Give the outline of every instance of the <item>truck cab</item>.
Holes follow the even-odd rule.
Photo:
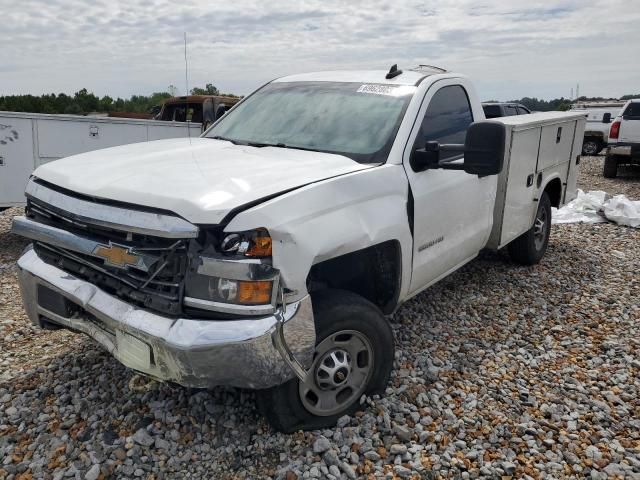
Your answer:
[[[432,66],[401,70],[394,65],[389,71],[334,71],[292,75],[274,80],[247,96],[199,138],[152,142],[84,154],[39,167],[27,186],[27,214],[14,220],[13,231],[32,240],[32,245],[19,260],[20,282],[26,311],[34,324],[47,328],[67,328],[90,335],[125,365],[152,378],[192,387],[227,385],[256,389],[261,411],[278,430],[315,429],[334,424],[340,416],[357,411],[362,396],[384,393],[394,361],[394,337],[386,316],[414,296],[476,257],[483,248],[507,248],[514,262],[532,266],[543,259],[549,240],[552,206],[558,207],[573,199],[585,116],[551,111],[487,121],[470,79]]]
[[[531,112],[528,108],[518,103],[510,102],[483,102],[482,105],[483,110],[487,119],[509,116],[522,115],[530,114]]]
[[[172,97],[164,102],[156,118],[165,121],[201,123],[203,132],[213,123],[221,117],[241,99],[236,97],[205,95],[191,95],[187,96]]]

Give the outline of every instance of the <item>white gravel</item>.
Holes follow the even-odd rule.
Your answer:
[[[14,263],[26,242],[7,233],[14,210],[0,214],[0,479],[59,478],[214,478],[218,479],[295,478],[640,478],[640,231],[608,224],[554,226],[549,251],[542,264],[529,268],[514,266],[503,253],[486,254],[403,306],[392,318],[397,344],[395,369],[385,398],[366,399],[365,410],[352,418],[343,417],[335,429],[287,435],[272,432],[255,410],[253,393],[236,389],[191,390],[158,384],[148,392],[132,392],[127,385],[133,374],[85,337],[61,331],[45,333],[30,326],[21,307]],[[616,181],[601,177],[601,157],[583,158],[579,186],[585,190],[598,189],[640,200],[640,170],[627,168]]]

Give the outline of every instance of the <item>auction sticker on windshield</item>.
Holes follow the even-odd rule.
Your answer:
[[[407,94],[411,94],[415,92],[416,88],[415,86],[396,85],[365,84],[364,84],[357,89],[357,93],[363,93],[380,95],[393,96],[399,97]]]
[[[382,95],[395,95],[396,86],[383,85],[367,84],[363,84],[358,88],[357,93],[368,93]]]

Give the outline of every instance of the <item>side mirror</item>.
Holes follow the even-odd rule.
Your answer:
[[[611,122],[611,113],[607,112],[608,113],[604,113],[603,116],[602,123],[603,123],[607,124]]]
[[[503,123],[493,121],[486,121],[474,123],[468,129],[465,140],[464,167],[465,172],[482,176],[491,175],[497,175],[502,171],[504,160],[506,136],[506,129]]]
[[[440,144],[436,142],[426,142],[424,149],[415,150],[411,158],[411,166],[416,172],[432,168],[437,168],[453,170],[463,170],[467,173],[481,176],[496,175],[502,171],[504,159],[506,132],[504,124],[496,121],[479,121],[471,124],[467,131],[464,145],[458,144]],[[464,154],[464,163],[453,163],[456,159],[440,161],[440,151],[459,152]]]

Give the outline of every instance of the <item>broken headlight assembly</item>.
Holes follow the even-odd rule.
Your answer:
[[[185,307],[227,314],[252,315],[270,314],[275,310],[278,288],[279,272],[271,266],[272,240],[267,230],[260,228],[252,231],[234,233],[218,232],[207,232],[204,237],[198,240],[190,250],[190,267],[186,276],[184,303]]]
[[[272,240],[267,230],[263,228],[261,228],[247,232],[225,234],[220,243],[220,250],[223,255],[228,256],[233,256],[238,255],[248,257],[260,258],[271,257],[272,253]]]

